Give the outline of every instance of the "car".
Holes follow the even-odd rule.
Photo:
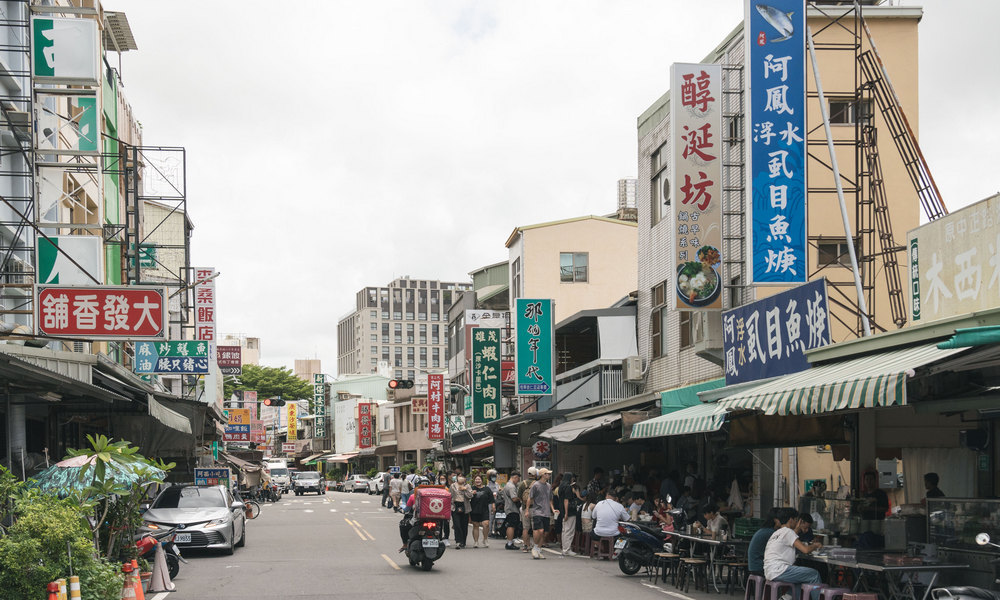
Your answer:
[[[227,554],[233,554],[234,548],[244,546],[246,542],[246,520],[243,501],[235,499],[233,495],[224,485],[207,486],[185,485],[173,485],[160,492],[143,516],[144,523],[139,529],[140,533],[152,532],[171,527],[177,527],[175,542],[180,548],[200,548],[221,549]]]
[[[314,492],[319,495],[325,494],[325,488],[322,476],[319,472],[301,472],[296,474],[292,482],[292,487],[296,496],[301,495],[307,492]]]
[[[379,495],[382,494],[384,485],[383,480],[384,472],[379,472],[373,478],[369,480],[368,491],[369,494]]]
[[[350,475],[344,482],[343,487],[343,491],[348,492],[367,492],[370,479],[365,475]]]

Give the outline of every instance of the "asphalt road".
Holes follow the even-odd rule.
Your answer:
[[[153,600],[203,600],[263,598],[311,600],[387,598],[439,600],[455,596],[483,597],[536,590],[540,597],[559,596],[581,600],[615,598],[694,600],[672,589],[649,584],[644,576],[625,577],[615,562],[578,557],[563,557],[553,551],[546,552],[547,560],[534,560],[526,553],[504,550],[501,540],[491,540],[489,548],[472,549],[471,533],[467,549],[450,547],[429,573],[409,566],[404,554],[399,554],[398,515],[379,507],[379,497],[330,491],[323,496],[285,496],[279,503],[265,504],[258,519],[248,522],[246,547],[237,549],[233,556],[194,550],[184,552],[189,564],[182,564],[175,592],[146,596]]]

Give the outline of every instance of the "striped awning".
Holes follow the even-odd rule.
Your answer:
[[[633,427],[630,439],[639,439],[709,432],[720,430],[727,413],[726,407],[720,403],[710,403],[692,406],[638,423]]]
[[[936,343],[890,351],[823,365],[779,378],[720,400],[719,404],[730,410],[757,410],[769,415],[804,415],[824,413],[840,410],[906,405],[906,382],[908,377],[913,377],[915,369],[948,357],[966,348],[938,349]]]

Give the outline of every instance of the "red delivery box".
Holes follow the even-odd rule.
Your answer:
[[[416,518],[421,519],[450,519],[451,515],[451,494],[446,488],[442,487],[421,486],[416,490],[415,513]]]

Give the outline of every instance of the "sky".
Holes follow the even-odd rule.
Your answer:
[[[218,331],[261,338],[262,364],[291,367],[295,358],[320,358],[325,372],[336,373],[338,319],[354,310],[356,292],[367,286],[382,286],[399,276],[467,282],[471,270],[508,259],[504,243],[515,226],[616,210],[616,180],[637,175],[637,117],[667,91],[670,63],[700,61],[742,20],[743,0],[621,0],[609,1],[443,0],[262,2],[202,0],[104,0],[105,10],[125,11],[140,50],[120,55],[124,92],[143,128],[144,144],[186,147],[188,210],[193,221],[192,266],[217,268]],[[975,0],[895,1],[925,8],[919,36],[920,144],[948,208],[953,210],[999,192],[1000,112],[995,107],[1000,90],[1000,38],[995,31],[1000,3]]]

